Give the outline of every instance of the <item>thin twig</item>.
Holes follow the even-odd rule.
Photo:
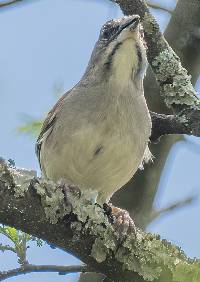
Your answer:
[[[158,4],[151,3],[150,1],[146,1],[147,5],[152,8],[154,9],[161,10],[168,13],[172,14],[173,12],[173,10],[169,9]]]
[[[9,6],[18,2],[22,2],[24,0],[12,0],[10,1],[5,2],[1,3],[0,4],[0,8],[4,7]]]
[[[166,207],[159,210],[157,210],[153,212],[152,211],[151,219],[154,220],[160,216],[166,214],[168,212],[175,211],[173,210],[179,209],[186,206],[187,205],[191,204],[194,200],[196,200],[198,196],[196,195],[192,195],[194,196],[191,196],[183,200],[179,201],[176,202]]]
[[[56,272],[60,275],[65,275],[70,273],[83,272],[91,272],[92,270],[88,266],[84,265],[75,265],[69,266],[49,265],[36,265],[28,264],[21,267],[14,269],[6,271],[0,272],[0,281],[2,281],[8,279],[8,278],[16,276],[33,272]]]
[[[0,251],[4,252],[5,251],[11,251],[15,253],[16,253],[15,248],[12,247],[8,245],[4,245],[0,244]]]

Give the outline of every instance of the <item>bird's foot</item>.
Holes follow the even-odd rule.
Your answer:
[[[81,195],[81,191],[79,187],[75,185],[68,184],[63,187],[64,199],[66,204],[71,206],[72,211],[73,211],[72,204],[73,203],[76,198],[76,200],[80,199]]]
[[[111,220],[112,224],[113,224],[114,228],[118,234],[120,239],[123,239],[126,235],[131,234],[131,233],[136,234],[136,229],[135,224],[133,220],[127,211],[111,205],[104,204],[104,209],[107,215]]]

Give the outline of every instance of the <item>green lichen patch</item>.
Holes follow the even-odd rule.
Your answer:
[[[169,47],[163,51],[156,57],[152,63],[152,66],[156,75],[156,77],[161,87],[161,94],[164,96],[166,104],[170,107],[174,105],[185,105],[195,109],[199,108],[200,102],[196,95],[197,94],[193,87],[191,82],[191,78],[188,74],[186,69],[181,66],[180,60],[178,57],[170,47]]]
[[[63,185],[56,184],[50,181],[44,181],[46,182],[41,181],[35,185],[36,192],[41,196],[41,201],[44,208],[47,219],[53,224],[57,223],[59,219],[61,219],[66,215],[72,212],[76,215],[77,221],[71,223],[71,228],[75,236],[82,232],[88,233],[97,237],[98,237],[101,243],[101,249],[97,250],[100,245],[95,242],[92,250],[92,254],[96,254],[96,258],[99,251],[101,254],[101,259],[106,259],[106,255],[102,256],[102,246],[104,246],[104,252],[105,254],[115,250],[117,246],[117,238],[112,226],[105,215],[103,210],[98,204],[93,204],[91,200],[87,198],[85,194],[79,195],[79,193],[76,193],[77,187],[74,187],[74,189],[69,189],[69,187],[65,186],[66,195],[64,197],[63,189]],[[66,197],[68,199],[63,199]],[[98,257],[98,261],[100,260]]]
[[[10,163],[5,161],[3,158],[0,158],[0,175],[1,181],[2,179],[9,190],[11,186],[12,187],[13,187],[15,193],[15,197],[23,197],[25,193],[26,191],[27,193],[30,183],[30,181],[37,176],[36,172],[32,170],[28,170],[20,168],[18,168],[12,165],[10,165]]]
[[[28,190],[30,183],[31,180],[37,176],[36,172],[31,170],[29,171],[30,170],[21,169],[13,167],[10,167],[9,169],[13,177],[15,184],[14,190],[15,192],[15,196],[18,197],[23,197],[24,195]]]
[[[148,241],[145,240],[142,233],[138,233],[137,235],[137,239],[136,240],[134,236],[131,236],[127,239],[123,245],[123,247],[119,249],[116,255],[119,261],[123,263],[124,268],[138,273],[140,275],[146,280],[148,281],[152,281],[160,276],[162,269],[158,262],[156,264],[154,253],[152,252],[153,244]]]
[[[144,15],[143,19],[142,23],[143,21],[143,25],[146,35],[147,33],[149,37],[150,35],[154,34],[154,35],[156,34],[155,31],[158,32],[159,28],[155,21],[154,17],[149,13],[147,11]],[[156,38],[154,37],[156,36],[152,37],[152,39]]]
[[[94,259],[95,257],[95,260],[99,263],[100,263],[106,260],[107,256],[109,253],[109,249],[105,246],[103,241],[101,239],[97,238],[95,241],[95,242],[92,247],[91,254]]]
[[[64,195],[62,189],[59,184],[56,184],[50,181],[46,181],[44,182],[42,181],[34,186],[37,192],[41,197],[41,202],[44,208],[45,213],[47,218],[50,222],[54,224],[58,222],[58,220],[63,218],[63,217],[71,212],[71,207],[65,203],[64,199]]]
[[[194,261],[190,264],[186,262],[181,263],[176,266],[174,271],[173,274],[173,281],[176,282],[189,282],[187,281],[194,282],[199,282],[200,280],[200,263],[196,261]]]
[[[34,184],[35,189],[41,198],[41,202],[44,208],[47,219],[52,223],[56,223],[66,215],[72,212],[76,215],[76,219],[71,223],[71,227],[73,234],[72,241],[76,243],[77,237],[84,233],[92,236],[90,237],[95,239],[91,249],[91,255],[99,264],[111,258],[122,264],[122,269],[136,272],[147,281],[155,281],[187,282],[185,281],[199,282],[200,272],[200,261],[191,261],[184,255],[182,251],[165,240],[161,240],[158,236],[150,234],[137,230],[136,234],[127,235],[123,242],[118,240],[118,236],[109,221],[103,210],[99,205],[95,204],[83,194],[81,195],[75,187],[71,189],[62,184],[49,181],[37,179]],[[18,170],[14,171],[14,167],[12,172],[5,162],[0,162],[0,175],[5,179],[12,179],[11,175],[16,175],[12,178],[19,182],[18,187],[27,187],[26,183],[31,176],[28,172],[25,178],[20,179],[23,172]],[[10,185],[9,180],[7,185]],[[165,276],[167,273],[167,280]]]
[[[143,18],[143,25],[144,29],[147,34],[152,35],[154,28],[154,22],[155,22],[151,14],[150,14],[146,12]]]
[[[117,251],[116,256],[118,260],[122,263],[125,269],[136,272],[143,277],[146,281],[153,281],[162,278],[164,270],[171,275],[177,271],[177,267],[179,266],[187,260],[185,256],[182,251],[165,240],[161,241],[155,235],[149,234],[144,233],[138,230],[136,238],[133,235],[128,237],[121,248]],[[194,280],[197,282],[198,280]]]
[[[96,238],[91,249],[91,255],[99,264],[107,260],[105,259],[112,257],[122,264],[122,269],[136,272],[147,281],[153,281],[157,279],[161,279],[158,281],[165,281],[165,277],[163,276],[165,272],[173,278],[172,282],[181,282],[182,277],[183,267],[187,268],[188,278],[192,277],[193,280],[184,280],[187,281],[199,282],[199,280],[195,280],[199,274],[197,264],[199,267],[199,262],[190,263],[180,249],[172,245],[165,240],[161,241],[158,236],[145,233],[137,229],[136,237],[135,234],[130,235],[119,245],[118,237],[103,210],[99,205],[93,203],[83,194],[73,193],[73,189],[66,189],[66,195],[63,194],[62,186],[49,181],[41,181],[35,185],[37,192],[41,197],[42,204],[44,207],[47,218],[51,223],[55,223],[66,215],[72,211],[78,219],[70,224],[74,235],[72,239],[75,241],[82,232],[89,234]],[[194,270],[194,275],[192,270]]]
[[[98,205],[93,203],[83,195],[79,198],[74,198],[72,193],[69,200],[71,202],[73,207],[73,211],[76,215],[78,220],[83,223],[84,227],[84,231],[98,238],[94,243],[92,247],[91,254],[98,262],[104,261],[109,253],[115,251],[118,245],[117,241],[117,237],[114,231],[113,227],[109,222],[107,216],[105,216],[103,209]]]
[[[161,33],[159,29],[159,26],[155,20],[155,19],[149,12],[145,12],[144,16],[142,20],[144,30],[145,34],[145,38],[149,44],[147,45],[151,45],[148,47],[151,48],[151,54],[153,50],[152,49],[154,48],[153,45],[156,45],[156,49],[153,51],[157,51],[155,50],[166,48],[167,43],[162,39],[161,40],[162,36]]]
[[[3,183],[4,181],[4,184],[8,189],[13,186],[15,185],[14,180],[9,170],[7,162],[2,158],[0,156],[0,178]]]

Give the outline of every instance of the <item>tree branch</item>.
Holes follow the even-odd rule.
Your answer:
[[[151,222],[151,215],[155,198],[159,185],[161,172],[163,171],[169,152],[173,144],[184,138],[179,135],[166,135],[156,144],[150,144],[150,149],[155,158],[153,164],[147,165],[143,171],[138,171],[130,181],[125,185],[124,189],[117,191],[112,198],[112,203],[116,205],[124,208],[134,215],[135,222],[143,229]],[[192,76],[192,82],[194,86],[200,73],[200,41],[194,35],[193,30],[199,30],[200,24],[199,9],[200,11],[200,2],[195,0],[182,0],[177,3],[172,16],[165,32],[165,36],[175,52],[180,56],[182,63],[187,69]],[[149,107],[153,112],[170,113],[170,111],[164,103],[162,96],[159,95],[159,89],[152,71],[149,66],[144,82],[145,95]]]
[[[192,92],[192,106],[191,103],[190,103],[191,101],[189,101],[189,105],[186,103],[185,102],[183,103],[183,107],[187,111],[188,109],[189,108],[192,112],[192,114],[194,109],[193,107],[194,106],[198,108],[198,102],[196,106],[196,102],[195,101],[197,100],[194,97],[195,96],[195,93],[194,92]],[[170,86],[171,87],[171,85],[174,86],[174,83],[172,83],[172,80],[163,80],[163,78],[161,78],[161,80],[159,81],[159,78],[158,80],[160,84],[160,88],[162,89],[162,88],[165,90],[167,90],[162,87],[166,84],[167,87],[169,88],[168,86]],[[182,106],[181,107],[179,107],[179,104],[181,104],[182,105],[182,103],[178,103],[178,107],[176,106],[177,103],[174,103],[174,101],[176,101],[176,99],[173,101],[173,102],[170,102],[170,100],[171,98],[169,100],[170,103],[169,103],[169,106],[171,106],[175,110],[175,112],[182,113]],[[160,54],[157,55],[157,56],[155,56],[155,59],[156,57],[159,57],[159,60],[154,61],[155,61],[158,69],[160,68],[160,64],[162,65],[162,63],[160,63],[160,62],[162,58],[160,59],[160,57],[159,57]],[[183,117],[183,120],[186,119],[186,123],[185,124],[187,124],[188,122],[187,122],[187,112],[186,112],[186,115],[182,116],[182,114],[180,116],[179,118]],[[29,191],[30,190],[30,188],[28,189],[28,192],[25,193],[25,197],[26,197],[26,195],[29,195],[29,192],[31,192]],[[178,100],[181,98],[181,95],[179,95],[182,91],[181,92],[178,92]],[[146,25],[146,33],[149,33],[147,32],[148,31],[147,25]],[[9,221],[9,219],[5,219],[5,217],[4,218],[5,221]],[[190,263],[189,266],[188,266],[188,263],[186,262],[187,267],[190,267]],[[170,272],[170,276],[172,274],[173,271]],[[93,240],[94,244],[95,244],[96,241],[96,239],[95,239],[95,242]],[[133,253],[131,253],[133,258],[134,257]],[[167,48],[165,48],[163,50],[167,49],[167,51],[169,50]],[[183,262],[184,261],[184,259],[183,260],[181,259],[181,262]],[[156,271],[154,270],[154,274],[156,274]],[[159,73],[160,71],[158,73],[157,78],[159,76]],[[164,92],[163,90],[163,94],[165,94],[166,91]],[[47,208],[48,209],[48,204],[47,207],[45,206],[45,208]],[[0,212],[0,218],[1,218],[1,212]],[[27,228],[27,227],[23,227],[23,224],[22,225],[23,228]],[[143,237],[143,235],[145,236],[143,233],[141,233]],[[167,119],[168,121],[167,122],[172,118],[169,118],[169,120]],[[43,236],[46,235],[44,232]],[[180,69],[178,68],[178,71],[180,71]],[[70,221],[70,224],[74,222],[72,222]],[[144,273],[142,275],[143,278],[145,277],[143,276]],[[168,52],[165,53],[168,55]],[[178,73],[178,76],[181,75]],[[188,80],[185,81],[188,83]],[[190,88],[187,89],[192,90]],[[197,134],[199,131],[197,130]],[[34,184],[32,188],[34,188]],[[76,221],[75,221],[75,225],[76,225]],[[13,222],[13,224],[17,224]],[[107,271],[106,269],[104,273]],[[140,274],[140,272],[136,272]],[[161,277],[163,273],[161,273]],[[98,268],[99,264],[96,269]],[[168,270],[167,273],[169,274]],[[152,26],[149,27],[152,28]],[[198,125],[198,122],[197,122],[197,125]],[[48,186],[48,183],[47,183],[47,186]],[[45,193],[43,194],[43,197]],[[81,223],[78,221],[78,223]],[[127,250],[130,251],[130,249]],[[130,258],[129,254],[128,256]],[[148,275],[148,278],[149,278],[149,275]],[[176,281],[178,281],[177,278]],[[168,60],[169,58],[167,58]],[[167,75],[169,75],[169,73]],[[189,98],[191,98],[190,96]],[[176,105],[174,106],[174,104]],[[187,106],[185,107],[185,105]],[[9,188],[11,187],[9,186]],[[156,266],[158,265],[156,264]],[[132,279],[134,278],[132,277]],[[127,281],[129,281],[128,279]],[[131,282],[132,280],[130,280]],[[147,16],[148,16],[148,13]],[[179,64],[178,67],[179,67]],[[187,85],[188,86],[189,84]],[[169,98],[169,97],[166,97]],[[168,104],[168,101],[167,104]],[[193,130],[191,131],[192,132]],[[38,193],[35,193],[38,194]],[[103,240],[103,239],[100,239]],[[164,264],[162,265],[163,266]],[[156,41],[156,40],[154,39]],[[159,43],[160,44],[160,42]],[[176,57],[175,58],[176,59]],[[153,60],[152,61],[153,62]],[[170,78],[171,79],[171,77]],[[38,190],[36,189],[36,190]],[[16,193],[16,191],[15,192]],[[11,202],[13,202],[11,201]],[[24,214],[23,215],[24,216]],[[79,226],[80,227],[80,225]],[[53,231],[53,229],[52,230]],[[36,232],[37,230],[35,232]],[[92,246],[93,247],[93,245]],[[153,264],[155,264],[153,263]],[[175,267],[175,268],[177,268]],[[151,269],[152,270],[152,268]]]
[[[28,264],[21,267],[14,269],[6,271],[0,272],[0,281],[6,280],[6,279],[20,275],[29,273],[34,272],[56,272],[60,275],[65,275],[71,273],[81,272],[85,272],[92,271],[92,269],[84,265],[75,265],[69,266],[49,265],[38,265]]]
[[[24,0],[12,0],[10,1],[5,2],[1,3],[0,4],[0,8],[9,6],[15,4],[19,2],[22,2]]]
[[[153,127],[151,139],[152,142],[157,142],[162,135],[171,134],[184,134],[200,136],[200,104],[199,100],[196,96],[196,93],[192,86],[190,79],[185,69],[181,65],[179,59],[170,47],[160,32],[159,27],[154,18],[150,13],[147,6],[144,1],[140,0],[110,0],[119,4],[124,14],[138,13],[143,20],[146,41],[148,46],[148,59],[159,83],[161,92],[165,99],[166,104],[174,110],[179,115],[171,116],[160,115],[153,112],[152,117]],[[15,0],[6,2],[0,4],[0,7],[2,7],[14,4],[18,2],[22,2],[24,0]],[[147,2],[147,4],[152,6],[152,3]]]
[[[200,124],[199,120],[200,112],[200,102],[192,85],[190,76],[188,76],[187,71],[181,65],[180,59],[170,47],[159,29],[159,27],[155,19],[150,12],[144,0],[110,0],[113,2],[117,2],[125,15],[135,14],[139,14],[143,22],[145,39],[148,47],[148,60],[159,84],[160,92],[164,98],[166,105],[176,113],[183,122],[186,128],[184,130],[193,135],[200,136]]]
[[[171,212],[175,210],[179,209],[186,206],[186,205],[190,205],[193,201],[197,199],[197,196],[193,196],[189,197],[183,200],[178,201],[166,207],[159,210],[156,210],[152,211],[151,216],[150,216],[152,221],[161,216],[169,212]]]
[[[194,135],[198,137],[200,137],[200,112],[199,110],[195,110],[189,109],[191,110],[183,110],[180,114],[176,115],[171,115],[159,114],[152,112],[150,112],[152,121],[152,133],[150,139],[153,143],[157,142],[161,136],[169,134],[181,134]]]
[[[172,14],[173,11],[170,9],[164,7],[158,4],[155,4],[149,1],[146,1],[148,6],[151,8],[158,10],[160,10],[166,12],[170,14]]]
[[[152,112],[150,112],[152,121],[152,133],[150,138],[151,142],[155,143],[158,142],[160,137],[164,135],[171,134],[185,134],[192,135],[191,130],[184,119],[179,117],[180,116],[173,115],[169,115],[159,114]]]
[[[197,275],[191,278],[196,282],[195,277],[200,274],[200,262],[187,259],[185,255],[176,247],[165,241],[161,241],[157,236],[137,230],[136,234],[129,234],[122,243],[118,237],[104,211],[100,206],[92,204],[87,195],[80,195],[80,191],[77,187],[65,186],[62,184],[56,184],[36,178],[30,179],[31,172],[10,167],[2,160],[0,160],[0,223],[9,225],[38,237],[78,257],[93,269],[94,271],[102,273],[112,280],[117,281],[135,281],[139,282],[146,281],[168,281],[168,277],[180,277],[183,268]],[[180,278],[173,281],[181,282]]]
[[[4,252],[5,251],[10,251],[15,253],[16,254],[15,248],[11,247],[12,246],[0,244],[0,251]]]

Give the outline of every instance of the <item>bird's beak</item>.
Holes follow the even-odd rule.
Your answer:
[[[140,19],[139,15],[135,15],[133,16],[129,16],[124,18],[124,20],[121,25],[120,30],[121,28],[121,31],[126,28],[129,27],[133,30],[134,29],[137,27],[140,21]]]

